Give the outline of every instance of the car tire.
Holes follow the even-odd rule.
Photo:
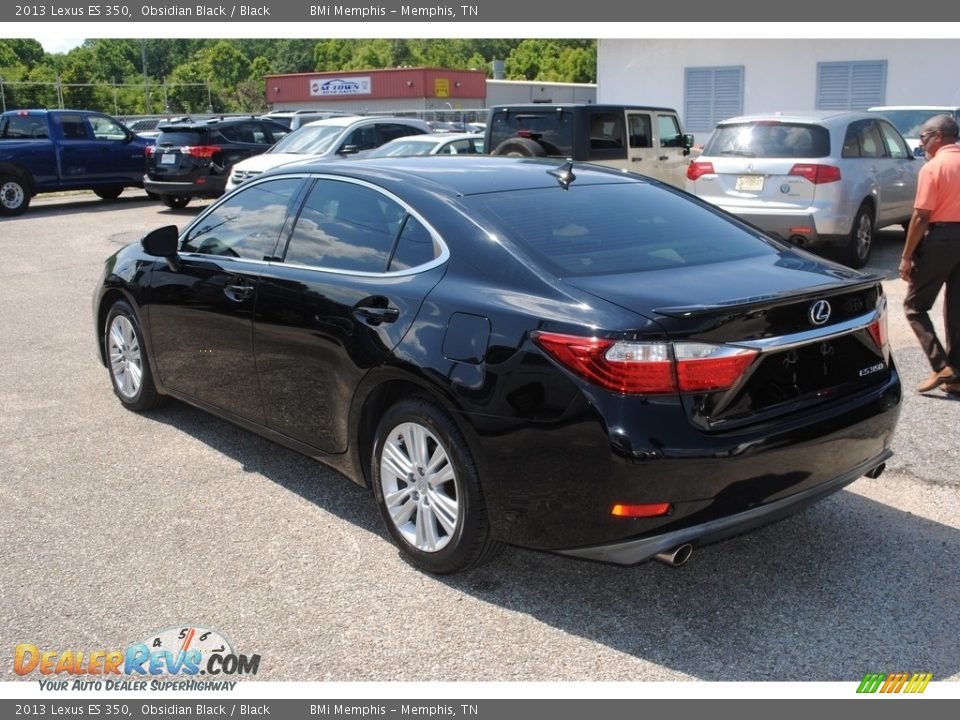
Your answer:
[[[493,150],[492,155],[498,156],[519,157],[546,157],[546,151],[542,145],[538,142],[529,138],[515,137],[503,141]]]
[[[131,306],[126,301],[116,301],[110,309],[105,322],[103,343],[113,390],[124,406],[131,410],[141,412],[158,407],[165,399],[156,390],[139,323]]]
[[[29,189],[23,179],[16,175],[2,175],[0,179],[0,216],[15,216],[24,213],[30,204],[31,196]]]
[[[95,194],[100,198],[106,200],[116,200],[122,193],[124,188],[121,186],[119,187],[99,188],[94,190]]]
[[[402,552],[419,568],[431,573],[444,574],[465,570],[487,562],[502,550],[502,544],[492,539],[487,512],[476,467],[464,437],[450,416],[434,403],[424,398],[411,398],[399,402],[385,413],[376,431],[371,458],[373,492],[379,511],[389,533]]]
[[[856,269],[864,267],[870,259],[875,231],[873,214],[871,208],[867,203],[863,203],[858,210],[851,229],[846,246],[841,253],[841,261],[850,267]]]
[[[187,195],[164,195],[160,197],[163,204],[172,209],[180,209],[185,207],[189,204],[191,197]]]

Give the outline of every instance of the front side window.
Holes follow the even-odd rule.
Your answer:
[[[125,129],[118,123],[110,118],[103,116],[90,116],[89,121],[93,134],[94,138],[98,140],[125,140],[127,136]]]
[[[884,121],[879,121],[878,123],[883,139],[889,157],[897,159],[905,158],[911,155],[903,139],[895,129],[888,123]]]
[[[657,116],[660,147],[664,147],[677,148],[682,147],[682,136],[677,118],[672,115],[665,115],[661,114]]]
[[[182,251],[237,258],[259,260],[267,260],[272,258],[293,200],[301,183],[300,179],[286,178],[255,184],[241,190],[207,214],[192,227],[181,248]]]
[[[297,220],[284,258],[285,262],[327,269],[380,273],[386,271],[389,258],[405,215],[403,208],[393,200],[370,188],[353,183],[334,180],[320,179],[311,189]]]

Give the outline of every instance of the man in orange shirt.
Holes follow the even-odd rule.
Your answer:
[[[899,276],[910,284],[903,304],[906,315],[934,372],[916,388],[920,393],[929,392],[941,386],[948,392],[960,392],[960,256],[960,147],[956,143],[960,134],[956,121],[948,115],[939,115],[932,118],[923,125],[919,138],[929,160],[920,170],[914,207],[899,268]],[[939,340],[929,312],[940,290],[945,284],[944,319],[946,334],[946,350]]]

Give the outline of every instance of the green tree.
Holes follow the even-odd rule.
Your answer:
[[[171,74],[167,86],[167,98],[170,110],[174,112],[204,112],[208,108],[209,65],[201,61],[193,61],[179,65]]]

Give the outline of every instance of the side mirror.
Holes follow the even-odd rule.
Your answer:
[[[149,255],[166,259],[171,270],[175,271],[179,269],[180,263],[177,253],[179,248],[179,231],[175,224],[161,227],[149,232],[141,238],[141,246],[144,252]]]
[[[694,145],[695,141],[694,135],[689,133],[685,133],[682,137],[682,146],[684,155],[689,155],[691,149]]]
[[[925,158],[925,152],[923,146],[918,146],[914,148],[913,155],[914,158],[923,159]]]
[[[346,155],[357,154],[359,151],[359,147],[354,144],[349,144],[351,145],[346,145],[340,148],[338,152],[340,154]]]

